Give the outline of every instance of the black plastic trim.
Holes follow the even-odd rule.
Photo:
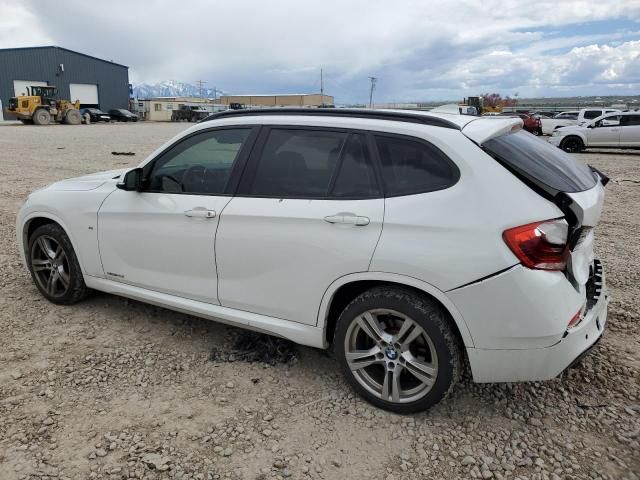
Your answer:
[[[421,114],[389,111],[356,109],[314,108],[267,108],[262,109],[230,110],[213,114],[203,119],[199,123],[221,119],[234,117],[257,116],[309,116],[342,117],[397,121],[420,124],[458,130],[462,130],[460,126],[448,120],[437,117]]]

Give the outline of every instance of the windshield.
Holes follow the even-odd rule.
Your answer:
[[[553,196],[560,192],[572,193],[588,190],[594,187],[596,183],[596,177],[589,167],[569,154],[543,140],[523,131],[519,131],[492,139],[484,143],[484,148],[507,168],[529,183],[533,183],[541,188],[546,192]]]
[[[614,114],[608,113],[597,118],[590,122],[593,126],[597,127],[602,126],[618,126],[620,123],[620,114]]]

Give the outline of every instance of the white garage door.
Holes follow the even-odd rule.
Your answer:
[[[71,83],[69,87],[70,89],[70,99],[73,103],[78,99],[82,105],[98,105],[98,89],[97,85],[93,84],[81,84]]]
[[[27,87],[34,86],[47,86],[49,83],[41,81],[23,80],[14,80],[14,95],[17,96],[23,95],[27,95]]]

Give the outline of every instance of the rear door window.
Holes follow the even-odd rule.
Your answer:
[[[640,115],[624,115],[620,116],[620,126],[636,126],[640,125]]]
[[[345,199],[363,199],[381,196],[371,156],[365,136],[361,133],[315,129],[272,128],[269,132],[261,152],[255,160],[256,164],[252,179],[248,188],[241,187],[248,195],[262,197],[324,199],[328,198]]]
[[[259,196],[285,198],[324,198],[328,196],[331,179],[338,163],[342,149],[348,137],[348,133],[331,131],[295,129],[274,128],[270,130],[256,167],[253,180],[248,193],[253,196]]]
[[[603,114],[602,110],[586,110],[584,114],[584,119],[594,119],[602,115]]]
[[[443,152],[433,145],[421,140],[398,136],[389,136],[375,135],[375,140],[380,158],[382,170],[382,175],[387,196],[397,196],[429,192],[449,188],[458,181],[460,174],[457,167]]]
[[[590,189],[596,185],[596,177],[588,166],[562,150],[524,131],[519,131],[492,139],[484,143],[484,148],[507,168],[520,177],[524,177],[528,182],[532,182],[553,196],[560,192],[572,193]]]

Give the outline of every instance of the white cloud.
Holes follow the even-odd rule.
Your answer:
[[[172,78],[189,82],[201,79],[230,92],[315,91],[319,90],[319,67],[325,67],[326,90],[344,101],[363,101],[368,95],[367,75],[380,76],[377,93],[379,100],[397,101],[436,98],[453,98],[492,89],[507,94],[550,94],[565,89],[617,88],[638,83],[640,45],[638,31],[592,33],[587,30],[565,38],[547,33],[549,28],[562,32],[566,25],[623,18],[640,22],[640,0],[579,0],[522,2],[514,0],[395,0],[327,0],[318,3],[295,0],[254,1],[246,0],[173,2],[157,0],[149,2],[58,0],[54,7],[44,9],[41,2],[34,1],[16,5],[0,3],[0,47],[52,43],[130,65],[134,81],[157,81]],[[545,53],[555,49],[564,49],[565,53]],[[8,5],[12,14],[5,15]]]

